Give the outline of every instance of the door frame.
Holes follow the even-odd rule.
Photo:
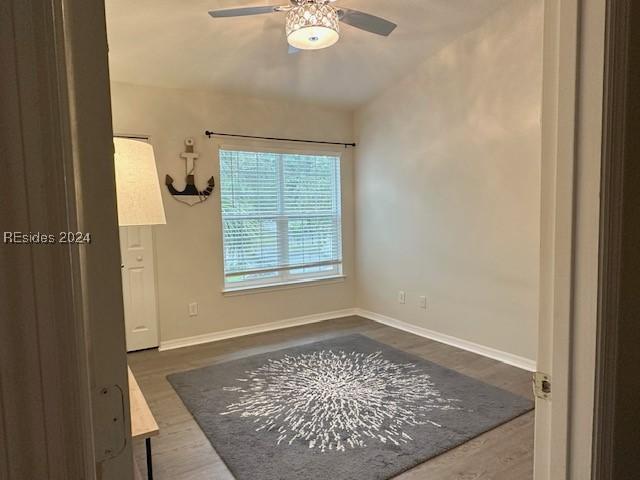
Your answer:
[[[591,477],[593,418],[595,380],[594,376],[597,322],[600,181],[605,37],[606,0],[545,0],[542,124],[540,316],[539,329],[538,370],[551,375],[552,389],[551,400],[536,400],[534,478],[538,480],[583,480]]]
[[[614,436],[616,365],[618,334],[618,325],[620,321],[619,296],[622,247],[622,223],[625,123],[625,109],[627,98],[627,76],[619,73],[627,72],[627,39],[629,31],[629,0],[611,0],[607,12],[607,48],[605,54],[605,100],[603,135],[602,200],[601,211],[601,238],[599,299],[595,405],[594,417],[593,480],[613,480],[613,460]]]
[[[547,0],[545,16],[545,59],[557,59],[545,62],[543,113],[543,186],[540,367],[552,372],[553,402],[538,402],[536,417],[535,463],[536,479],[581,479],[607,480],[626,477],[623,470],[636,473],[639,466],[615,456],[629,454],[630,445],[637,445],[638,433],[633,427],[633,409],[616,395],[625,388],[628,396],[638,384],[636,368],[629,372],[629,365],[637,365],[637,331],[630,330],[623,315],[637,314],[640,306],[630,288],[638,288],[637,244],[640,234],[637,228],[638,194],[624,182],[628,175],[638,177],[637,165],[628,159],[640,148],[629,129],[639,121],[628,117],[629,109],[637,107],[630,89],[638,75],[629,57],[632,48],[637,53],[640,41],[633,28],[640,20],[631,0]],[[627,341],[634,346],[625,349],[626,358],[622,358],[621,348]],[[626,325],[626,335],[619,334]]]
[[[108,53],[104,0],[54,0],[63,13],[61,20],[66,57],[65,68],[70,115],[70,146],[74,154],[76,201],[80,228],[93,234],[95,239],[90,246],[80,251],[80,270],[83,311],[87,326],[86,339],[92,398],[91,406],[96,475],[99,480],[123,479],[133,476],[133,462],[129,405],[127,359],[126,354],[117,209]],[[109,427],[112,417],[109,406],[99,401],[105,389],[121,397],[123,431],[115,432]],[[119,444],[121,439],[125,446],[99,451],[98,445]]]
[[[639,191],[637,181],[640,171],[637,161],[640,145],[636,133],[640,120],[637,113],[640,96],[637,92],[638,74],[637,58],[640,48],[640,37],[637,32],[640,25],[640,11],[632,0],[609,0],[607,15],[607,47],[605,53],[605,103],[603,141],[600,269],[597,355],[596,360],[596,399],[594,417],[593,480],[613,480],[617,478],[630,478],[637,473],[640,463],[634,449],[640,440],[637,424],[640,419],[636,408],[640,390],[637,367],[640,361],[638,346],[640,335],[636,326],[640,304],[637,293],[640,282],[638,244],[640,240],[639,217]]]
[[[9,479],[33,478],[114,480],[132,478],[133,473],[116,202],[104,0],[8,0],[0,4],[0,55],[4,71],[0,89],[2,99],[0,141],[4,173],[0,178],[2,186],[1,219],[6,230],[50,234],[79,231],[92,233],[90,245],[2,245],[0,280],[4,299],[0,304],[0,336],[2,340],[0,375],[0,403],[4,411],[0,419],[0,466]]]

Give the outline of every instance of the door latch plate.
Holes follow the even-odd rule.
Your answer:
[[[545,400],[551,399],[551,379],[550,375],[540,372],[534,372],[533,386],[534,394],[537,398]]]
[[[125,414],[124,396],[122,389],[117,385],[111,385],[102,387],[94,391],[94,408],[95,452],[97,462],[101,462],[119,455],[124,449],[126,445]]]

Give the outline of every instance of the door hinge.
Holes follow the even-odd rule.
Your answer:
[[[124,449],[127,442],[127,438],[125,420],[125,406],[123,390],[117,385],[111,385],[98,388],[94,392],[94,411],[93,415],[94,423],[95,452],[96,460],[99,463],[111,458],[118,456]]]
[[[534,394],[537,398],[547,400],[551,399],[551,379],[550,375],[540,372],[535,372],[533,379],[533,386]]]

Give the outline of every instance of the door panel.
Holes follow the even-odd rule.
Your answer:
[[[120,237],[122,261],[122,277],[125,318],[127,351],[139,350],[158,346],[158,330],[153,241],[152,226],[129,226],[120,228]]]

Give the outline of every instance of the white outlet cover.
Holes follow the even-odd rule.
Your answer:
[[[403,291],[399,291],[398,294],[398,302],[402,304],[404,304],[406,301],[406,293]]]
[[[427,308],[427,301],[426,296],[420,296],[419,299],[419,307],[425,309]]]
[[[190,316],[196,316],[198,313],[198,304],[194,302],[195,303],[190,303],[188,307],[189,315]]]

